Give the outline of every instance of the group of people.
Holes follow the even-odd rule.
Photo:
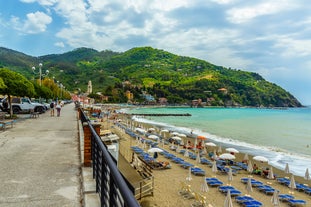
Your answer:
[[[50,115],[53,116],[54,116],[54,108],[55,108],[57,112],[57,115],[59,118],[61,110],[62,106],[62,105],[61,101],[57,101],[56,104],[53,100],[50,104]]]

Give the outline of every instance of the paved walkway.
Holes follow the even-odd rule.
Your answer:
[[[49,111],[38,118],[34,119],[28,119],[17,122],[13,128],[5,131],[0,131],[0,207],[28,207],[47,206],[51,207],[70,206],[77,207],[82,206],[81,184],[82,176],[81,177],[79,142],[76,112],[73,104],[63,106],[60,117],[50,117]]]

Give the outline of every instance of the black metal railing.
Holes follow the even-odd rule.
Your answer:
[[[93,177],[96,183],[96,191],[99,195],[102,207],[138,207],[140,206],[134,196],[134,192],[132,192],[127,182],[119,171],[116,164],[116,160],[112,157],[108,150],[106,145],[102,142],[85,113],[81,109],[80,117],[82,122],[87,122],[91,132],[91,152],[93,172]]]

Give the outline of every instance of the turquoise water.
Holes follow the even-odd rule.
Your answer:
[[[133,109],[132,113],[189,113],[193,116],[187,117],[151,117],[139,118],[140,121],[152,123],[157,126],[186,133],[190,133],[193,129],[194,134],[204,135],[214,142],[224,147],[234,147],[238,149],[243,153],[247,153],[253,155],[261,155],[266,156],[269,160],[269,164],[283,170],[286,163],[289,163],[291,172],[297,175],[303,176],[306,168],[311,169],[311,107],[306,108],[282,109],[266,109],[244,108],[139,108]]]

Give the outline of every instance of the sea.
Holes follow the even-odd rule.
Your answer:
[[[287,162],[291,173],[303,177],[307,168],[311,169],[311,107],[297,108],[274,109],[262,108],[208,108],[164,107],[154,108],[148,107],[131,108],[128,113],[142,113],[183,114],[189,113],[192,116],[155,116],[135,117],[136,121],[148,123],[159,129],[165,129],[187,134],[192,133],[207,137],[209,141],[221,146],[224,149],[230,147],[234,147],[242,153],[257,156],[263,156],[269,159],[268,164],[279,169],[284,169]]]

